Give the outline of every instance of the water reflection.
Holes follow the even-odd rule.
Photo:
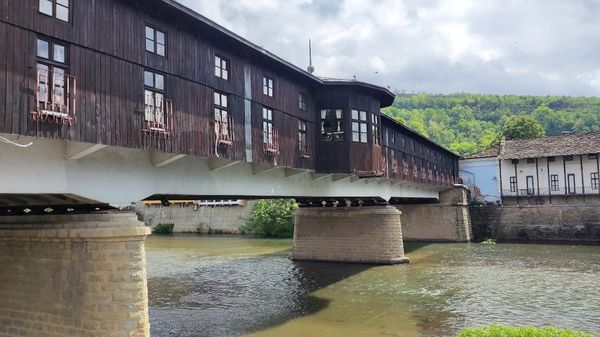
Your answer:
[[[586,246],[445,244],[406,245],[413,264],[398,266],[379,266],[289,261],[290,241],[250,239],[235,237],[154,237],[150,238],[147,243],[150,309],[152,336],[399,336],[447,336],[466,326],[494,323],[543,325],[550,324],[600,333],[600,278],[600,247]]]

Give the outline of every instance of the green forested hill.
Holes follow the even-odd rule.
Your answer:
[[[416,94],[397,94],[393,107],[385,108],[384,112],[437,142],[460,154],[469,154],[486,148],[497,139],[504,121],[511,115],[524,114],[532,116],[541,123],[545,130],[546,135],[557,135],[564,131],[571,131],[577,133],[600,131],[600,97],[536,96],[493,95],[469,94],[462,93],[448,95],[420,93]]]

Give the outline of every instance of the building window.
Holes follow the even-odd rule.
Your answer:
[[[555,162],[556,158],[553,156],[549,157],[548,158],[548,162]]]
[[[228,104],[228,95],[218,92],[214,92],[214,107],[215,121],[216,125],[215,130],[216,134],[221,138],[225,137],[227,139],[230,135],[229,115]]]
[[[567,156],[563,156],[564,161],[573,161],[573,155],[565,155]]]
[[[568,194],[576,194],[577,192],[576,187],[576,183],[575,174],[568,174],[567,177],[567,186]]]
[[[274,84],[273,79],[272,79],[268,77],[263,77],[263,94],[270,97],[273,97],[273,88]]]
[[[372,114],[372,130],[373,144],[380,144],[380,139],[379,116],[375,114]]]
[[[530,163],[535,163],[535,159],[533,158],[527,158],[527,163],[532,164]]]
[[[229,60],[217,54],[215,54],[215,76],[221,78],[225,80],[228,80],[229,67]]]
[[[515,165],[518,164],[519,164],[519,160],[517,159],[513,159],[512,158],[511,163]]]
[[[535,191],[534,184],[534,177],[532,176],[526,176],[526,183],[527,191],[527,195],[534,195]]]
[[[65,22],[69,22],[69,0],[39,0],[39,12],[46,15],[54,17]]]
[[[307,125],[306,121],[302,120],[299,120],[298,127],[298,141],[299,149],[301,154],[307,154],[307,147],[308,149],[307,142]]]
[[[559,179],[557,174],[553,174],[552,176],[551,174],[551,191],[559,191],[560,189],[559,183]]]
[[[595,172],[591,173],[591,189],[594,190],[598,190],[599,182],[599,174],[598,172]]]
[[[598,154],[589,154],[588,157],[588,159],[592,160],[593,158],[593,160],[598,159]]]
[[[69,105],[69,91],[74,89],[69,87],[73,83],[69,83],[69,79],[67,75],[67,49],[65,45],[59,44],[51,41],[37,38],[37,45],[37,103],[41,110],[60,112],[68,113]]]
[[[145,31],[146,51],[157,54],[161,56],[166,56],[166,34],[163,32],[152,27],[146,26]]]
[[[340,109],[325,109],[321,111],[321,126],[322,140],[329,141],[339,141],[343,140],[344,136],[343,111]]]
[[[509,178],[510,188],[510,192],[517,192],[517,178],[514,176],[513,176]]]
[[[299,109],[303,111],[307,111],[307,103],[305,94],[301,93],[299,95],[299,102],[298,100],[299,105]]]
[[[352,141],[354,142],[367,143],[368,139],[367,132],[368,127],[367,124],[367,112],[359,110],[351,110],[352,118]]]
[[[273,113],[272,109],[271,109],[264,107],[262,108],[263,126],[263,143],[266,144],[273,144]]]
[[[164,75],[163,75],[148,71],[144,71],[145,101],[145,115],[146,121],[162,124],[164,123],[165,105],[165,97],[164,92],[165,86],[164,79]]]

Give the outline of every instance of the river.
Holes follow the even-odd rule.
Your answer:
[[[495,323],[517,325],[553,325],[565,328],[574,328],[600,335],[600,246],[500,244],[406,244],[405,251],[412,261],[410,265],[384,266],[290,261],[291,240],[273,240],[226,236],[161,236],[153,235],[146,242],[150,315],[152,337],[227,337],[231,336],[278,337],[344,336],[349,337],[394,336],[450,336],[465,327]]]

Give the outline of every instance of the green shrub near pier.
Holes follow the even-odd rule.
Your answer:
[[[174,223],[162,223],[158,224],[152,229],[152,233],[155,234],[171,234],[173,233]]]
[[[593,337],[593,335],[581,332],[570,330],[565,330],[552,327],[537,328],[533,327],[514,327],[508,326],[494,325],[489,327],[473,328],[468,328],[462,331],[457,337]]]
[[[271,200],[260,200],[254,204],[250,216],[241,227],[242,232],[255,234],[266,237],[289,238],[293,237],[294,223],[294,218],[295,212],[298,207],[296,203],[293,199],[275,199]]]

